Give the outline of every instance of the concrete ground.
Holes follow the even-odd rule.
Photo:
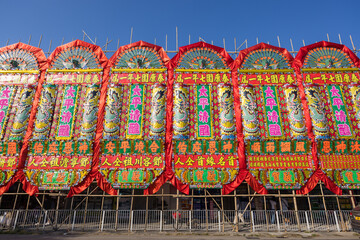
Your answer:
[[[360,239],[360,234],[352,232],[331,232],[309,233],[260,233],[262,232],[254,233],[235,233],[221,234],[217,233],[201,234],[171,233],[107,233],[103,232],[83,233],[70,233],[58,232],[40,233],[29,234],[25,232],[20,233],[12,234],[0,233],[0,240],[54,240],[58,240],[62,239],[69,240],[96,240],[100,239],[111,240],[174,240],[187,240],[191,239],[202,240],[232,240],[261,239],[304,239],[306,238],[311,239],[325,239],[330,240],[334,239],[338,240],[347,239]]]

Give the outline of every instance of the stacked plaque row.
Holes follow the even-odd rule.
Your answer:
[[[101,188],[111,194],[116,194],[118,189],[130,188],[144,189],[145,194],[155,193],[167,180],[186,194],[190,188],[221,188],[226,195],[246,180],[256,192],[266,193],[268,189],[295,189],[301,194],[309,192],[319,180],[323,180],[331,191],[340,194],[342,189],[360,189],[360,109],[359,60],[354,53],[345,46],[327,42],[321,42],[300,48],[295,60],[287,50],[262,43],[241,51],[234,61],[224,49],[202,42],[182,47],[171,60],[162,47],[141,41],[120,47],[109,60],[98,46],[77,40],[59,47],[46,59],[41,49],[20,43],[0,48],[0,194],[4,193],[16,181],[21,181],[27,193],[34,194],[40,190],[70,190],[69,197],[86,189],[95,178]]]

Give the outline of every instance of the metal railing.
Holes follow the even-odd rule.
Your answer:
[[[143,210],[58,210],[0,210],[0,229],[8,231],[18,230],[37,231],[126,231],[130,232],[143,231],[157,231],[161,232],[166,231],[191,232],[232,232],[230,231],[265,232],[305,231],[309,232],[328,231],[351,231],[350,218],[350,211],[276,211],[272,210],[268,211],[262,210],[247,211],[213,210],[195,210],[191,211],[187,210],[151,210],[147,211]]]

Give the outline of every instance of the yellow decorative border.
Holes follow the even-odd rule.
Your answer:
[[[357,68],[317,68],[319,69],[313,68],[305,68],[301,69],[301,72],[350,72],[359,71],[359,69]]]
[[[116,69],[111,69],[111,72],[166,72],[167,70],[167,68],[155,68],[143,69],[139,69],[123,68],[125,69],[118,68],[114,68]]]
[[[295,71],[292,69],[238,69],[238,72],[241,73],[292,73]]]
[[[50,73],[72,73],[76,72],[74,73],[80,72],[78,73],[91,72],[101,72],[104,70],[102,69],[48,69],[47,72]]]
[[[29,73],[34,74],[38,74],[41,72],[38,70],[0,70],[0,74],[7,74],[11,73],[16,74],[24,74]]]

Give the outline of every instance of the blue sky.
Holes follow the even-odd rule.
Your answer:
[[[209,43],[223,47],[223,39],[225,39],[225,48],[230,51],[235,50],[234,38],[237,48],[244,43],[240,49],[245,49],[245,39],[249,47],[256,44],[256,40],[278,46],[278,35],[280,39],[281,46],[291,50],[290,37],[296,50],[303,45],[303,40],[308,44],[327,39],[327,33],[331,41],[339,43],[339,33],[343,44],[353,48],[349,37],[351,34],[355,47],[360,48],[360,22],[358,12],[360,1],[335,1],[331,0],[323,1],[290,1],[276,0],[240,1],[214,0],[203,1],[191,0],[167,1],[99,1],[91,0],[85,1],[67,0],[57,1],[53,0],[15,1],[2,0],[1,23],[0,46],[20,41],[28,43],[31,34],[31,45],[37,46],[41,35],[43,35],[41,46],[45,52],[49,50],[50,40],[52,40],[51,51],[62,42],[66,43],[76,39],[83,39],[83,29],[101,48],[105,45],[107,37],[110,42],[107,49],[116,50],[119,40],[120,46],[130,43],[130,32],[133,27],[133,42],[141,40],[156,44],[165,47],[166,34],[168,38],[168,50],[176,50],[176,27],[178,27],[179,41],[179,46],[188,45],[190,36],[190,43],[198,42],[200,37]],[[86,36],[85,41],[91,42]]]

